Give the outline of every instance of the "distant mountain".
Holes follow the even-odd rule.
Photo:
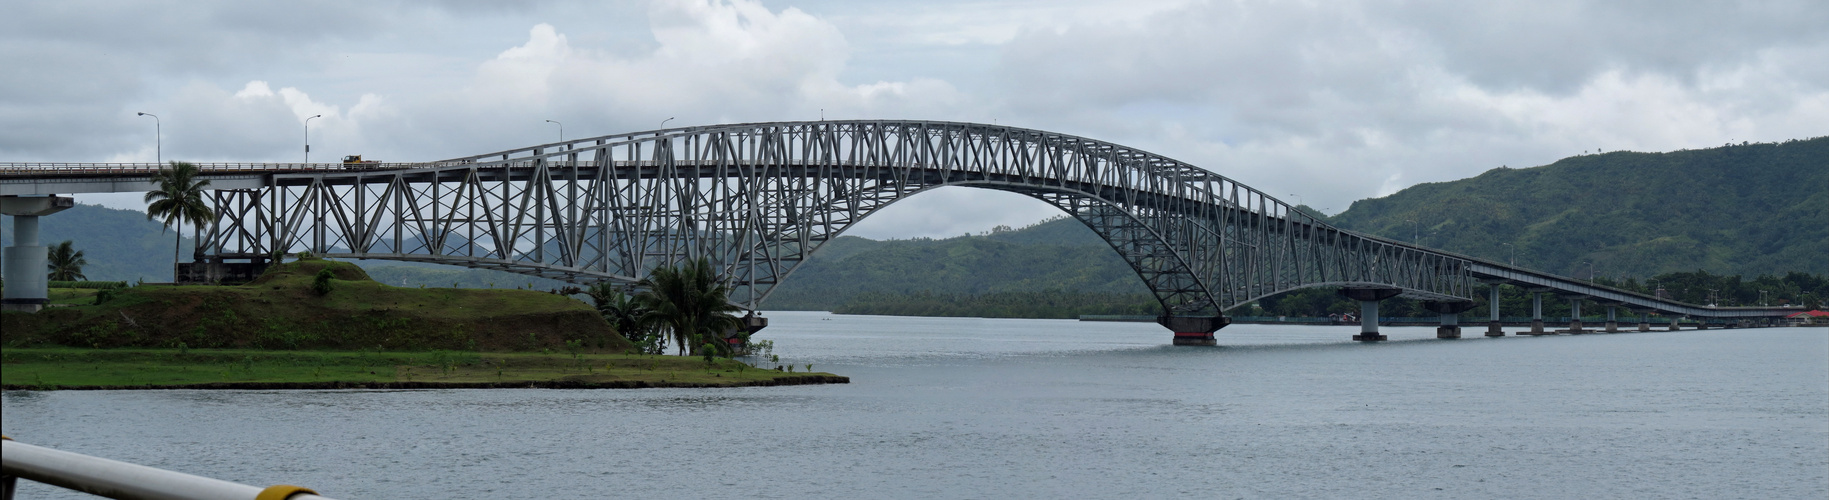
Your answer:
[[[1752,276],[1790,272],[1829,273],[1829,137],[1661,153],[1614,152],[1567,158],[1546,166],[1518,169],[1498,168],[1465,180],[1417,185],[1385,197],[1359,201],[1329,221],[1341,227],[1404,241],[1417,240],[1421,245],[1503,262],[1515,251],[1517,265],[1570,276],[1586,277],[1590,268],[1602,276],[1649,276],[1661,273],[1704,270],[1716,274]]]
[[[1064,291],[1115,294],[1148,294],[1147,290],[1125,262],[1097,236],[1076,220],[1061,218],[1014,230],[1002,230],[980,235],[947,238],[877,241],[853,237],[840,237],[827,244],[775,290],[763,306],[769,309],[799,309],[830,310],[861,294],[908,294],[921,293],[974,295],[1008,292]]]
[[[78,204],[73,208],[40,218],[40,245],[50,246],[66,240],[72,241],[74,248],[84,252],[89,265],[84,268],[85,276],[94,281],[126,281],[171,282],[173,275],[173,256],[174,234],[157,222],[147,220],[145,212],[114,209],[94,205]],[[0,217],[0,246],[13,246],[13,217]],[[178,252],[183,261],[190,262],[194,243],[186,232]]]

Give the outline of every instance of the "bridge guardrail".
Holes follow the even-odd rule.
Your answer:
[[[264,488],[69,452],[15,442],[9,438],[0,442],[3,447],[0,470],[5,476],[4,500],[12,500],[16,477],[105,497],[119,499],[171,500],[184,499],[304,500],[330,500],[309,489],[290,485],[277,485]]]

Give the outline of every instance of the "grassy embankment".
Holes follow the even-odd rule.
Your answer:
[[[246,286],[150,286],[111,290],[112,298],[96,305],[94,290],[60,290],[52,294],[53,303],[85,304],[47,309],[35,314],[0,314],[0,344],[4,344],[4,383],[7,388],[67,388],[203,386],[228,388],[397,387],[629,387],[792,384],[846,381],[829,373],[797,374],[754,368],[729,359],[712,366],[698,358],[628,355],[629,344],[589,306],[568,297],[528,290],[429,289],[392,287],[369,280],[360,268],[340,261],[304,260],[285,264]],[[313,276],[326,268],[334,275],[329,294],[312,291]]]
[[[307,388],[480,388],[498,387],[599,388],[760,386],[845,382],[845,378],[825,373],[792,373],[752,367],[738,361],[722,359],[711,365],[696,357],[585,353],[486,353],[447,351],[412,352],[221,350],[39,348],[6,348],[0,356],[5,368],[0,374],[4,389],[143,389],[168,388],[253,389]]]

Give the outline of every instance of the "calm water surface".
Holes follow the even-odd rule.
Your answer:
[[[1235,498],[1829,498],[1829,330],[1796,328],[1490,339],[1434,340],[1431,328],[1386,328],[1393,341],[1370,346],[1345,341],[1357,327],[1233,326],[1221,331],[1219,348],[1171,348],[1168,332],[1152,324],[839,316],[816,313],[772,313],[768,331],[783,362],[851,376],[852,384],[772,388],[599,390],[223,391],[5,392],[4,433],[25,442],[252,484],[299,483],[339,498],[855,498],[1160,497]],[[59,489],[22,482],[19,498],[77,498]]]

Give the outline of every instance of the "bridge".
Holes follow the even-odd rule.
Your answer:
[[[1309,287],[1332,287],[1363,305],[1361,340],[1384,340],[1377,332],[1378,301],[1394,297],[1418,298],[1443,318],[1438,337],[1459,338],[1458,314],[1476,306],[1481,282],[1495,305],[1500,284],[1533,291],[1535,324],[1529,334],[1551,334],[1541,323],[1541,298],[1547,293],[1570,299],[1576,310],[1585,299],[1608,306],[1610,332],[1617,307],[1640,311],[1640,330],[1648,329],[1643,311],[1727,323],[1767,320],[1795,311],[1773,308],[1722,308],[1687,304],[1336,228],[1265,193],[1210,171],[1135,148],[1052,132],[984,124],[920,121],[817,121],[695,126],[571,140],[426,163],[366,164],[201,164],[219,216],[199,241],[200,261],[187,267],[191,280],[215,281],[261,268],[278,254],[303,251],[334,258],[401,260],[486,268],[581,283],[636,283],[654,268],[704,256],[720,268],[733,286],[732,301],[752,311],[822,245],[887,205],[934,188],[960,186],[1016,192],[1049,203],[1089,227],[1129,264],[1162,305],[1159,323],[1175,332],[1177,345],[1213,345],[1215,331],[1229,323],[1222,312],[1273,294]],[[0,197],[17,220],[19,257],[28,261],[36,243],[36,217],[55,211],[59,194],[147,191],[157,164],[0,163]],[[22,286],[17,296],[11,282],[44,265],[17,264],[9,247],[6,298],[10,308],[42,305],[43,287]],[[1488,336],[1502,336],[1494,306]],[[1578,318],[1565,332],[1586,333]]]

